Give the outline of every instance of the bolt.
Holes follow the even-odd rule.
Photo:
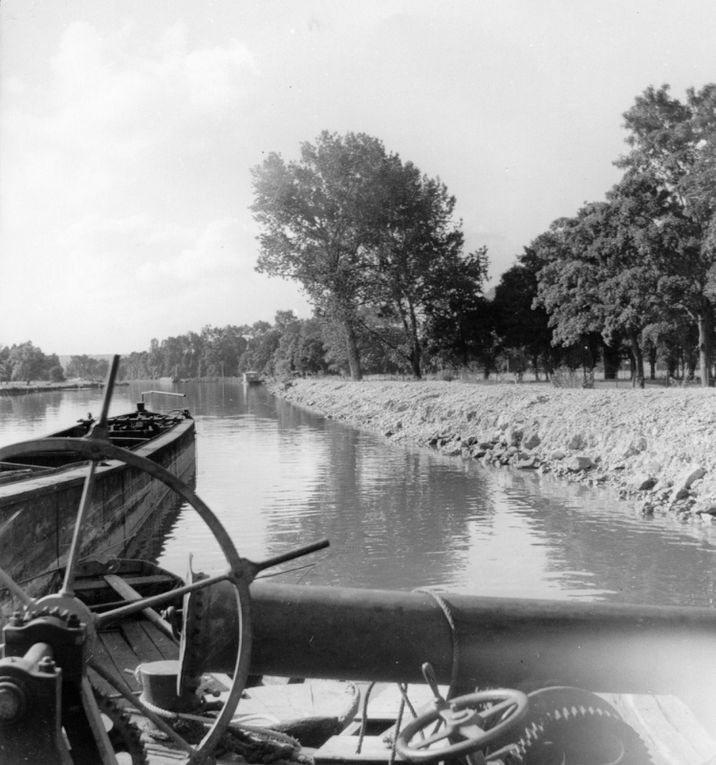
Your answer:
[[[38,670],[43,673],[48,674],[54,674],[56,670],[56,666],[54,660],[48,656],[44,656],[38,664]]]
[[[24,622],[23,614],[21,612],[16,610],[12,614],[9,621],[10,626],[17,627],[21,626]]]

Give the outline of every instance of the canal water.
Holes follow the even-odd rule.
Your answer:
[[[245,387],[236,382],[166,385],[165,390],[186,392],[186,401],[150,396],[150,409],[188,407],[195,417],[197,430],[197,494],[216,512],[242,555],[258,561],[327,537],[331,548],[282,567],[285,582],[405,589],[431,587],[488,595],[679,605],[715,606],[716,530],[710,526],[664,518],[645,519],[608,489],[593,490],[525,472],[488,469],[418,448],[404,448],[303,411],[269,395],[263,387]],[[101,409],[99,390],[0,396],[0,445],[47,434]],[[159,563],[184,574],[191,554],[195,570],[220,571],[224,563],[209,532],[193,511],[184,506],[162,526],[162,536],[154,541]],[[111,414],[133,408],[142,390],[159,385],[154,382],[116,388]]]

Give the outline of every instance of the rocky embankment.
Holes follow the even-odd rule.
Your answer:
[[[432,447],[444,453],[478,461],[486,465],[509,465],[519,469],[548,472],[573,480],[617,486],[625,496],[636,498],[645,513],[668,510],[682,516],[709,520],[716,515],[716,390],[691,388],[617,389],[561,389],[542,384],[497,385],[451,382],[349,381],[328,378],[298,380],[274,386],[274,392],[284,399],[350,425],[380,434],[390,440]]]

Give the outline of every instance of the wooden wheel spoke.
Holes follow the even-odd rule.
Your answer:
[[[61,592],[62,595],[72,595],[75,570],[80,556],[82,532],[86,515],[92,503],[95,476],[98,459],[91,456],[88,466],[88,471],[84,484],[67,562],[64,581]],[[89,438],[99,438],[105,433],[112,394],[119,366],[119,356],[115,355],[109,368],[100,416],[94,428],[91,432]]]
[[[124,605],[101,614],[96,617],[96,623],[99,628],[149,608],[162,605],[184,594],[205,588],[231,578],[230,572],[199,580],[193,583],[153,596],[130,602]]]
[[[0,567],[0,587],[3,587],[7,589],[19,600],[26,606],[28,606],[34,601],[16,581]]]
[[[93,460],[88,463],[88,472],[85,478],[84,484],[74,528],[73,535],[65,571],[65,577],[61,591],[61,595],[72,595],[76,567],[80,554],[80,546],[84,522],[88,509],[91,505],[94,487],[94,481],[97,463]]]
[[[101,758],[102,765],[116,765],[117,761],[112,745],[104,726],[100,710],[97,704],[93,690],[86,676],[81,680],[80,691],[81,699],[87,721],[93,736]]]

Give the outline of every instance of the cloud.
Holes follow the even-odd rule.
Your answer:
[[[192,236],[187,237],[183,247],[175,251],[150,258],[140,266],[137,276],[144,284],[150,284],[160,280],[165,284],[184,283],[218,277],[222,279],[239,277],[252,267],[250,259],[246,257],[247,243],[251,243],[251,234],[236,218],[226,218],[209,222],[205,228]],[[157,232],[150,245],[155,253],[164,249],[162,240],[167,238],[165,233]]]
[[[120,204],[129,209],[145,203],[147,179],[159,185],[206,156],[207,152],[226,151],[226,123],[240,117],[243,102],[256,83],[256,67],[252,53],[234,39],[220,46],[190,49],[184,25],[178,24],[167,30],[155,44],[140,48],[133,40],[131,26],[123,27],[106,36],[86,22],[72,22],[63,33],[56,55],[51,59],[46,106],[39,111],[17,77],[11,77],[2,89],[12,96],[10,109],[3,109],[4,187],[11,186],[14,199],[24,192],[14,211],[28,210],[27,197],[44,196],[43,203],[66,218],[82,213],[83,206],[100,204],[104,198],[107,210]]]
[[[28,332],[48,350],[62,352],[71,335],[74,352],[81,352],[84,341],[96,351],[124,334],[135,350],[141,333],[161,336],[169,315],[192,317],[200,324],[211,322],[217,311],[216,301],[237,278],[250,285],[255,254],[254,232],[243,230],[236,216],[247,207],[234,177],[247,171],[236,159],[240,120],[258,76],[252,51],[234,39],[219,45],[191,46],[186,25],[177,23],[146,41],[130,23],[104,32],[84,21],[74,21],[65,27],[53,56],[49,56],[42,98],[13,71],[4,76],[0,153],[3,171],[0,177],[0,246],[4,255],[0,287],[3,315],[3,342],[14,342],[16,333],[26,340]],[[208,300],[204,317],[196,295]],[[67,295],[72,296],[73,312],[67,310]],[[108,311],[116,316],[107,322],[101,315]],[[193,327],[184,320],[184,331]]]
[[[67,228],[58,239],[61,248],[60,259],[66,264],[64,288],[78,291],[86,296],[101,293],[104,301],[121,301],[128,312],[140,310],[152,302],[172,301],[179,295],[206,294],[208,298],[207,312],[217,311],[216,300],[210,296],[230,294],[231,290],[245,301],[249,296],[246,292],[257,276],[254,270],[254,229],[237,218],[216,219],[200,227],[158,222],[144,214],[115,218],[92,214],[85,217]]]

